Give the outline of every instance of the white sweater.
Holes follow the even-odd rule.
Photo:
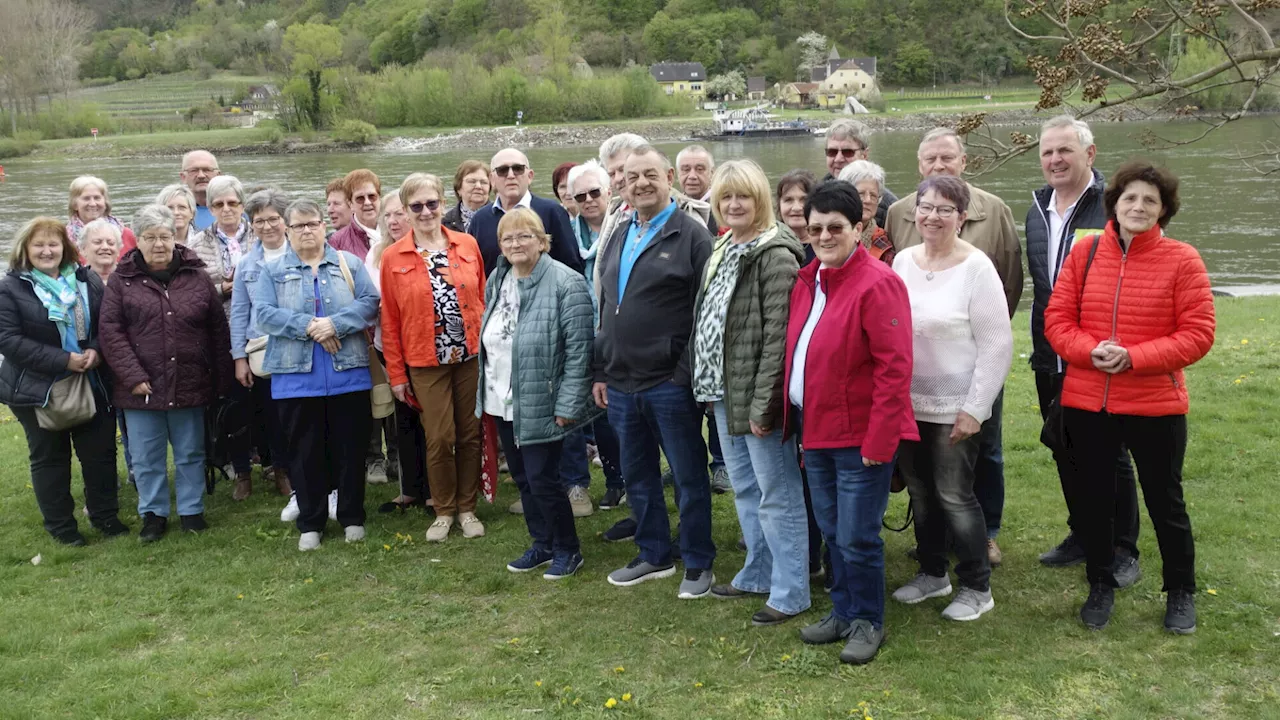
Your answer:
[[[913,408],[917,421],[951,425],[962,410],[980,422],[985,422],[1010,370],[1012,359],[1013,338],[1002,284],[993,264],[983,252],[975,251],[955,267],[936,272],[931,281],[919,264],[925,249],[922,244],[898,253],[892,268],[904,281],[909,292],[913,333],[914,367],[911,390]]]

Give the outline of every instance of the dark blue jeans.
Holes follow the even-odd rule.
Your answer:
[[[580,545],[570,504],[561,481],[563,450],[566,440],[518,446],[515,441],[513,424],[495,417],[500,440],[513,478],[520,492],[526,524],[534,549],[561,554],[579,553]],[[582,440],[582,432],[572,433]]]
[[[659,385],[636,393],[626,393],[611,387],[607,390],[609,420],[621,445],[621,467],[629,500],[637,525],[635,540],[644,561],[664,566],[671,562],[670,527],[662,484],[659,457],[659,442],[673,472],[680,518],[680,552],[687,569],[711,569],[715,555],[715,547],[711,537],[711,494],[706,462],[707,450],[702,434],[702,412],[689,388],[666,381]]]
[[[712,411],[708,410],[705,414],[707,421],[707,442],[708,448],[711,458],[709,469],[713,473],[717,470],[725,467],[725,463],[718,431],[715,415]]]
[[[559,455],[559,477],[564,492],[573,487],[589,487],[591,478],[587,453],[587,441],[584,433],[579,429],[566,434],[562,440],[563,448]]]
[[[1005,497],[1005,485],[1002,440],[1002,422],[1003,388],[993,403],[991,417],[983,423],[978,437],[979,446],[973,491],[983,512],[987,538],[994,539],[998,536],[1002,523],[1003,510]]]
[[[593,426],[595,441],[605,477],[606,489],[625,489],[621,468],[620,454],[621,450],[616,434],[609,422],[607,414],[601,416],[594,421]]]
[[[882,520],[887,507],[894,462],[868,467],[863,465],[860,449],[856,448],[805,450],[805,462],[815,518],[832,553],[831,569],[833,576],[831,594],[834,615],[843,620],[867,619],[877,628],[883,627],[885,600],[885,576],[883,541],[881,535]]]

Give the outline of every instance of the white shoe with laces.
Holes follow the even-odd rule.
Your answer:
[[[300,536],[298,547],[300,551],[310,551],[319,548],[321,543],[321,533],[317,532],[307,532]]]
[[[942,613],[943,618],[958,621],[972,621],[994,608],[995,604],[990,590],[984,591],[978,591],[967,587],[961,586],[954,599]]]
[[[337,521],[337,511],[338,499],[337,490],[333,490],[328,496],[328,514],[330,520]]]
[[[287,523],[296,521],[300,514],[296,494],[291,494],[288,503],[282,510],[280,514],[280,520]]]

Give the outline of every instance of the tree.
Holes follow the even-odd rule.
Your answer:
[[[823,66],[826,62],[831,48],[831,44],[827,37],[815,31],[810,31],[798,37],[795,44],[801,48],[801,57],[800,64],[797,69],[797,78],[804,81],[808,81],[810,76],[810,70],[815,67]]]
[[[553,75],[564,78],[568,78],[568,67],[571,58],[573,34],[563,6],[559,0],[544,0],[537,5],[538,19],[534,27],[534,36],[538,47]]]
[[[82,54],[86,38],[92,26],[92,18],[84,9],[65,0],[5,0],[0,6],[0,78],[3,82],[11,113],[11,131],[16,135],[18,110],[25,101],[28,114],[35,114],[38,96],[69,91],[78,71],[78,57]]]
[[[342,33],[334,26],[311,23],[291,25],[285,32],[283,46],[294,81],[301,80],[305,82],[304,87],[292,81],[289,86],[293,91],[305,87],[305,96],[295,99],[312,128],[322,127],[322,91],[324,87],[324,70],[333,67],[341,60],[342,44]]]
[[[706,93],[710,96],[721,98],[729,95],[740,96],[745,95],[747,82],[741,71],[734,70],[710,77],[705,86]]]
[[[920,42],[912,41],[903,44],[896,50],[893,69],[898,79],[905,84],[922,85],[929,82],[935,67],[935,58],[933,52]]]

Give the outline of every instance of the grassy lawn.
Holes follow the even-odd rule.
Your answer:
[[[89,548],[59,548],[44,534],[29,485],[22,432],[5,411],[0,425],[0,715],[4,718],[496,718],[543,717],[724,718],[1277,718],[1280,710],[1280,498],[1276,483],[1280,434],[1274,411],[1280,400],[1280,298],[1220,299],[1218,343],[1211,355],[1189,372],[1193,398],[1185,488],[1198,541],[1199,631],[1188,638],[1163,633],[1159,557],[1148,521],[1140,536],[1145,579],[1118,595],[1113,623],[1103,633],[1086,631],[1075,616],[1085,594],[1082,569],[1048,570],[1035,559],[1064,533],[1064,508],[1048,452],[1039,445],[1033,379],[1023,360],[1016,361],[1006,400],[1007,506],[1002,536],[1006,562],[992,576],[997,609],[974,624],[948,623],[939,617],[944,600],[888,608],[886,645],[877,661],[861,669],[838,665],[838,646],[806,648],[795,632],[830,609],[821,591],[804,619],[778,629],[751,628],[752,602],[677,601],[675,579],[618,590],[603,575],[632,558],[634,547],[605,544],[596,536],[623,513],[600,513],[579,523],[587,564],[579,576],[559,584],[508,573],[503,566],[527,546],[523,522],[505,511],[516,490],[504,482],[496,505],[480,507],[490,533],[482,540],[426,545],[424,515],[370,516],[368,541],[351,547],[331,537],[317,553],[299,554],[296,530],[277,521],[281,500],[260,490],[247,503],[232,504],[226,484],[207,502],[212,529],[202,536],[171,535],[147,548],[131,537],[108,542],[91,532]],[[714,500],[719,579],[727,581],[742,562],[731,495]],[[912,538],[887,532],[887,572],[890,589],[910,578],[916,567],[903,555]],[[1029,352],[1025,311],[1015,321],[1019,355]],[[373,486],[367,504],[372,509],[395,493],[392,486]],[[893,497],[890,518],[901,518],[906,497]],[[132,508],[136,495],[125,487],[121,506]],[[138,518],[128,509],[121,513],[137,532]]]

